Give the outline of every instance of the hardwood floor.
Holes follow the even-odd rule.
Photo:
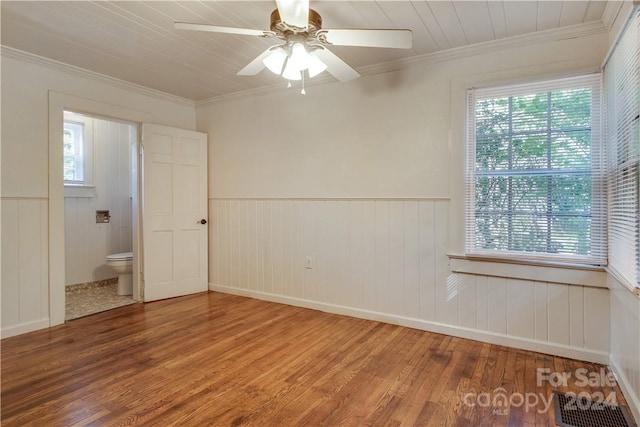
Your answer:
[[[545,412],[542,400],[550,399],[552,390],[583,392],[616,398],[618,403],[627,406],[617,386],[597,385],[577,387],[574,374],[582,367],[589,374],[599,374],[602,366],[375,322],[218,293],[207,293],[151,303],[131,305],[69,322],[62,326],[1,340],[2,367],[1,414],[3,426],[118,426],[135,425],[164,426],[341,426],[481,426],[553,426],[553,408]],[[567,385],[552,387],[548,380],[538,384],[537,368],[548,368],[549,373],[573,373]],[[518,395],[533,404],[538,398],[538,406],[527,408]],[[501,393],[514,404],[501,407]]]

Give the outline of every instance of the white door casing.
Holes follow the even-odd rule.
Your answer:
[[[207,240],[208,236],[207,211],[207,134],[146,123],[142,125],[143,169],[142,207],[143,225],[143,301],[152,301],[206,291],[208,287],[208,271]]]

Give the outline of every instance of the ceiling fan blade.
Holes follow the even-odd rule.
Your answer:
[[[269,48],[266,50],[239,71],[238,71],[237,75],[252,76],[257,74],[265,68],[263,61],[271,52],[272,48]]]
[[[239,28],[218,26],[202,24],[175,22],[173,26],[177,29],[186,30],[205,31],[219,33],[224,33],[242,35],[246,35],[264,37],[270,37],[275,35],[275,33],[269,31]]]
[[[317,36],[320,41],[327,44],[339,46],[353,46],[408,49],[412,47],[412,30],[372,29],[322,29],[317,32]]]
[[[341,59],[326,48],[320,48],[313,52],[319,59],[327,65],[327,71],[337,79],[342,82],[345,82],[359,77],[361,75]]]
[[[276,0],[277,6],[281,21],[291,26],[302,28],[302,29],[307,28],[309,15],[309,0]]]

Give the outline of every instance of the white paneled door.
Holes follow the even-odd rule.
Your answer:
[[[150,124],[143,124],[142,131],[143,162],[143,293],[145,302],[200,292],[208,290],[207,220],[207,134]]]

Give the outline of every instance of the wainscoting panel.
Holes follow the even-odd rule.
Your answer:
[[[636,421],[640,420],[640,299],[611,275],[608,280],[611,291],[611,359],[610,363],[627,401],[634,414]]]
[[[10,336],[47,326],[49,321],[48,278],[48,204],[46,199],[32,198],[3,198],[1,206],[2,212],[2,291],[2,337]]]
[[[380,312],[433,320],[452,317],[449,307],[458,305],[457,297],[440,292],[436,301],[436,280],[446,281],[447,259],[445,254],[447,225],[447,201],[376,201],[362,200],[344,201],[322,200],[211,200],[210,254],[210,282],[240,288]]]
[[[209,203],[210,217],[210,288],[217,290],[361,317],[387,321],[428,330],[604,363],[608,362],[609,298],[607,289],[503,277],[450,272],[448,259],[449,201],[445,199],[369,200],[243,199],[211,199]]]

